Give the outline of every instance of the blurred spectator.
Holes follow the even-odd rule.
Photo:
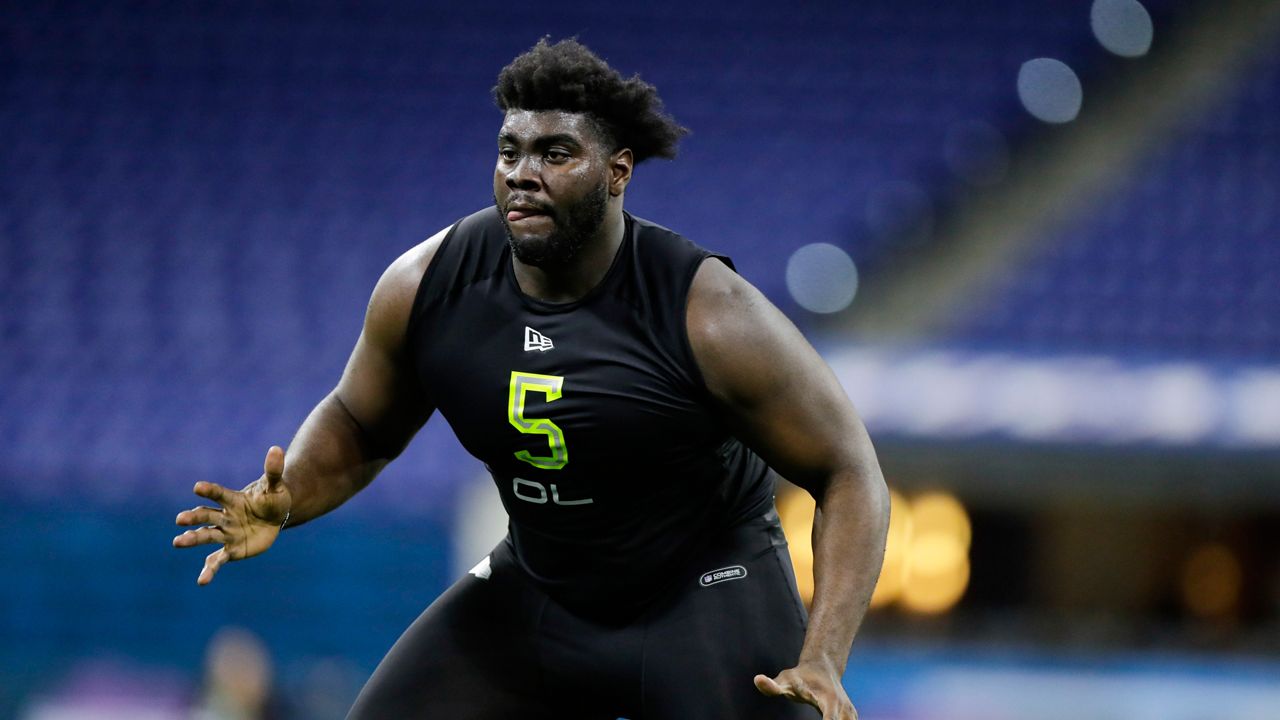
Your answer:
[[[206,654],[205,677],[198,701],[193,709],[192,716],[195,720],[273,720],[286,717],[273,696],[273,666],[266,647],[256,635],[242,628],[227,627],[220,630],[211,640]]]

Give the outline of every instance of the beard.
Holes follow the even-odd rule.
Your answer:
[[[500,215],[514,256],[524,264],[541,268],[563,266],[573,259],[590,238],[598,232],[604,220],[608,200],[607,185],[603,182],[579,200],[561,211],[547,206],[541,208],[552,221],[555,229],[545,237],[528,237],[519,239],[514,236],[506,217],[506,212],[495,197],[495,204]]]

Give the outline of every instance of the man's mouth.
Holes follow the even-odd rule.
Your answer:
[[[529,218],[549,215],[548,212],[537,206],[529,204],[514,204],[508,206],[506,217],[508,222],[517,222]]]

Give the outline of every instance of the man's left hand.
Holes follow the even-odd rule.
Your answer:
[[[843,687],[839,674],[832,668],[815,663],[803,663],[783,671],[773,678],[763,675],[756,675],[753,682],[762,694],[773,697],[784,697],[792,701],[812,705],[822,712],[822,720],[857,720],[857,713]]]

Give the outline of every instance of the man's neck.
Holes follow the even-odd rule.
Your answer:
[[[611,266],[618,250],[622,243],[625,230],[625,222],[622,211],[608,213],[598,234],[587,241],[573,259],[565,265],[556,267],[537,267],[523,263],[511,255],[516,280],[522,292],[531,297],[545,302],[564,303],[576,301],[585,296],[601,282]]]

